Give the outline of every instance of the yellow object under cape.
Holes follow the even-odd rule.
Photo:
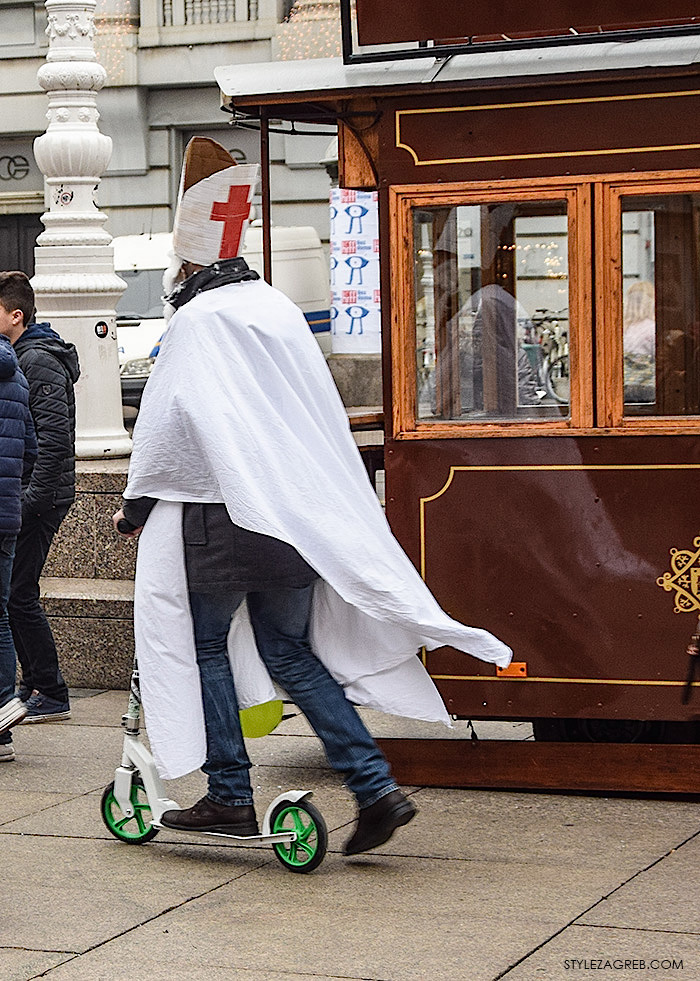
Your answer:
[[[267,735],[273,731],[281,722],[283,715],[283,702],[279,700],[273,700],[240,710],[239,714],[243,735],[247,738],[255,738]]]

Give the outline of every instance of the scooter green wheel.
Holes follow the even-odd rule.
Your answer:
[[[319,810],[304,799],[296,803],[284,801],[277,806],[271,816],[270,826],[272,834],[290,831],[296,832],[296,840],[288,843],[276,843],[272,846],[278,860],[290,871],[300,873],[309,873],[320,865],[326,853],[328,842],[328,835],[325,822]]]
[[[159,831],[151,823],[152,817],[150,808],[142,779],[135,775],[132,780],[130,799],[134,809],[134,815],[130,817],[125,816],[114,794],[114,781],[107,787],[102,795],[101,806],[102,819],[110,833],[123,842],[130,844],[143,844],[153,839]]]

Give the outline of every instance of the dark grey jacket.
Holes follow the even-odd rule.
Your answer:
[[[80,373],[77,351],[74,345],[63,341],[48,323],[30,324],[13,346],[20,365],[29,385],[29,406],[34,421],[38,446],[38,455],[23,495],[23,514],[40,514],[55,508],[66,512],[75,498],[75,408],[74,385]]]
[[[309,585],[318,576],[292,546],[277,539],[241,528],[232,522],[224,504],[205,504],[185,503],[183,509],[183,533],[188,584],[189,591],[207,593],[225,591],[255,592]],[[155,503],[154,499],[144,497],[124,502],[123,508],[126,519],[136,527],[143,525]]]

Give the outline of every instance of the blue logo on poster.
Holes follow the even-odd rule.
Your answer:
[[[368,209],[359,204],[351,204],[345,208],[346,214],[350,219],[346,235],[353,233],[353,227],[357,222],[357,227],[355,230],[355,234],[362,234],[362,220],[368,213]]]
[[[346,281],[346,285],[354,284],[356,273],[357,277],[356,285],[363,285],[363,268],[368,265],[369,260],[357,254],[353,254],[344,261],[350,270],[348,279]]]
[[[346,332],[346,334],[352,334],[355,327],[359,326],[358,335],[363,334],[363,318],[369,314],[369,310],[359,305],[354,304],[346,308],[345,312],[350,319],[350,324],[349,328]]]

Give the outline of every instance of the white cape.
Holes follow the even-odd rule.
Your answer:
[[[299,309],[283,294],[260,281],[227,285],[199,294],[172,317],[144,394],[135,429],[126,498],[148,496],[160,499],[141,534],[137,564],[135,610],[136,646],[148,732],[160,774],[169,779],[202,766],[206,751],[201,698],[187,594],[181,531],[181,504],[168,502],[225,503],[233,522],[245,528],[291,543],[321,577],[315,588],[311,634],[313,649],[355,702],[392,713],[450,724],[444,705],[416,652],[447,645],[505,667],[512,651],[488,632],[459,624],[442,611],[390,531],[350,431],[347,416],[321,352]],[[272,685],[258,656],[244,603],[234,619],[229,643],[241,708],[274,697]]]

